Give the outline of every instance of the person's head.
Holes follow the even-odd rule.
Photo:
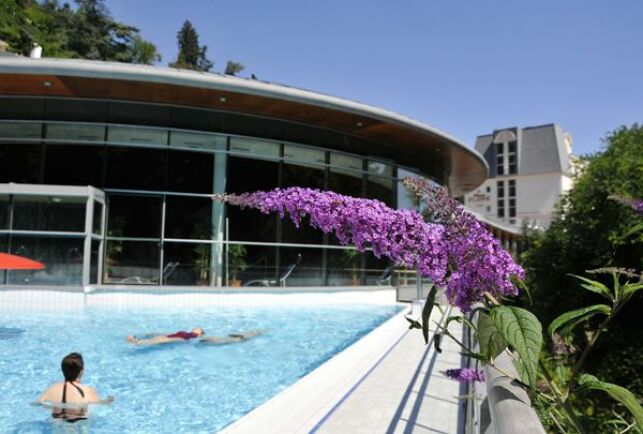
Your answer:
[[[205,332],[202,328],[197,326],[198,327],[196,327],[192,329],[192,333],[196,334],[198,336],[204,335],[205,333]]]
[[[84,368],[84,364],[82,356],[80,353],[71,353],[66,356],[62,359],[61,368],[66,382],[67,381],[75,381],[79,379],[82,373]]]

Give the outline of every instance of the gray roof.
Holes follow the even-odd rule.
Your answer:
[[[564,133],[561,127],[555,124],[522,128],[514,127],[495,130],[493,134],[478,136],[475,145],[475,149],[482,154],[489,165],[491,178],[496,175],[496,156],[495,152],[494,139],[500,133],[509,132],[514,134],[518,144],[517,148],[518,154],[518,174],[532,174],[554,172],[568,172],[570,165],[570,157],[567,151],[564,138]]]

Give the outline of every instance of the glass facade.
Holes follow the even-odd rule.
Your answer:
[[[378,199],[392,207],[397,207],[398,169],[393,163],[339,150],[349,141],[333,131],[312,136],[305,126],[287,125],[278,120],[249,119],[246,124],[225,114],[202,110],[108,101],[25,98],[0,98],[0,183],[16,183],[49,186],[92,186],[105,195],[100,202],[89,197],[69,197],[50,194],[14,195],[0,191],[0,249],[31,257],[49,264],[44,275],[37,272],[6,272],[1,275],[3,284],[50,284],[74,286],[93,284],[194,286],[253,285],[374,285],[390,265],[368,253],[359,254],[305,224],[298,230],[290,221],[255,211],[214,204],[209,196],[214,193],[237,193],[295,186],[331,190],[341,194]]]

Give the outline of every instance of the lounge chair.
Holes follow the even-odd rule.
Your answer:
[[[291,264],[279,278],[275,280],[265,279],[257,279],[249,281],[243,285],[245,286],[261,286],[268,287],[273,286],[286,287],[286,279],[289,277],[300,262],[302,258],[302,254],[298,253],[295,262]]]

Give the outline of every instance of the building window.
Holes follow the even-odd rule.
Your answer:
[[[511,218],[515,218],[516,216],[516,199],[514,198],[510,198],[509,201],[509,217]]]
[[[505,214],[505,182],[503,181],[497,181],[497,201],[498,217],[500,218],[504,218]]]
[[[486,192],[489,193],[491,192],[491,187],[489,186],[486,187]]]
[[[516,195],[516,181],[514,180],[510,180],[508,181],[509,193],[509,197],[515,197]]]
[[[507,156],[508,160],[508,174],[517,174],[517,145],[516,141],[508,142],[508,152]]]

